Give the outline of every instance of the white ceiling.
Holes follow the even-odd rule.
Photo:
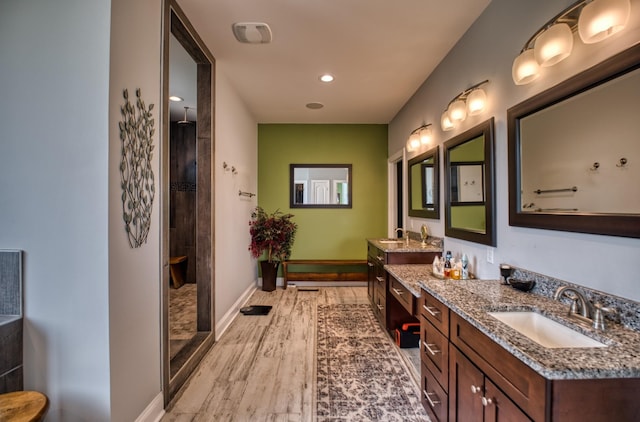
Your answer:
[[[388,123],[414,93],[490,2],[485,0],[178,0],[181,7],[214,56],[217,63],[259,123]],[[269,44],[241,44],[234,38],[231,27],[234,22],[266,22],[271,28],[274,40]],[[336,79],[327,85],[317,78],[325,72],[332,73]],[[320,101],[325,106],[319,110],[309,110],[304,104]]]

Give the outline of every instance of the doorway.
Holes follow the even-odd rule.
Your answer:
[[[212,345],[215,339],[213,315],[214,270],[213,231],[214,224],[213,189],[213,79],[215,62],[184,14],[174,0],[164,2],[163,21],[163,92],[162,193],[162,250],[163,274],[161,286],[162,298],[162,349],[163,355],[162,382],[165,408]],[[183,306],[192,310],[185,315],[178,316],[180,320],[189,326],[176,334],[177,307],[170,305],[179,296]],[[182,100],[173,111],[168,98],[173,95],[181,96]],[[187,87],[179,93],[170,92],[182,85]],[[182,57],[186,63],[177,65],[173,61]],[[179,68],[187,68],[186,73],[179,72]]]

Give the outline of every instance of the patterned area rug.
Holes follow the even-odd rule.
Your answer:
[[[419,390],[413,381],[396,347],[382,330],[368,304],[318,305],[317,382],[317,421],[382,421],[389,422],[430,421],[420,402]]]

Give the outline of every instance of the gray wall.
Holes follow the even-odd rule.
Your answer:
[[[635,263],[640,255],[640,239],[632,239],[512,227],[508,225],[507,143],[506,112],[508,108],[640,41],[640,1],[632,0],[632,17],[625,31],[603,42],[586,46],[577,40],[571,57],[546,71],[537,81],[525,86],[515,86],[511,77],[512,62],[530,36],[549,19],[573,2],[572,0],[494,0],[455,47],[392,121],[389,128],[389,155],[392,156],[402,149],[411,131],[425,122],[434,124],[435,143],[439,144],[495,115],[497,231],[497,248],[493,249],[494,265],[487,262],[487,247],[451,238],[445,238],[445,248],[460,253],[465,252],[472,257],[476,273],[485,278],[499,278],[498,263],[505,262],[537,272],[640,301],[640,289],[637,283]],[[440,128],[440,116],[450,100],[461,91],[487,78],[491,82],[485,86],[489,102],[487,110],[477,116],[469,117],[459,128],[445,133]],[[426,223],[435,235],[444,236],[444,217],[440,220],[425,220],[408,217],[408,226],[417,231],[422,223]],[[409,158],[422,152],[409,153]]]

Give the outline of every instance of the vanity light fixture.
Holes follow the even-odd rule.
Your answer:
[[[554,17],[539,29],[525,44],[520,53],[515,59],[512,66],[512,77],[516,85],[528,84],[539,77],[541,67],[552,66],[568,57],[572,51],[574,38],[573,33],[577,31],[583,43],[588,44],[599,42],[621,30],[626,26],[630,15],[630,0],[579,0]]]
[[[441,117],[441,128],[445,131],[451,130],[459,123],[465,120],[467,116],[477,115],[483,111],[486,105],[487,99],[486,92],[480,87],[489,82],[488,79],[476,84],[465,90],[452,99],[443,113]]]
[[[425,146],[430,144],[433,138],[432,127],[431,129],[432,124],[424,124],[417,128],[412,131],[406,144],[407,151],[411,152],[416,150],[422,146]]]
[[[183,98],[178,96],[173,95],[169,97],[169,100],[173,102],[181,102],[185,100]]]

